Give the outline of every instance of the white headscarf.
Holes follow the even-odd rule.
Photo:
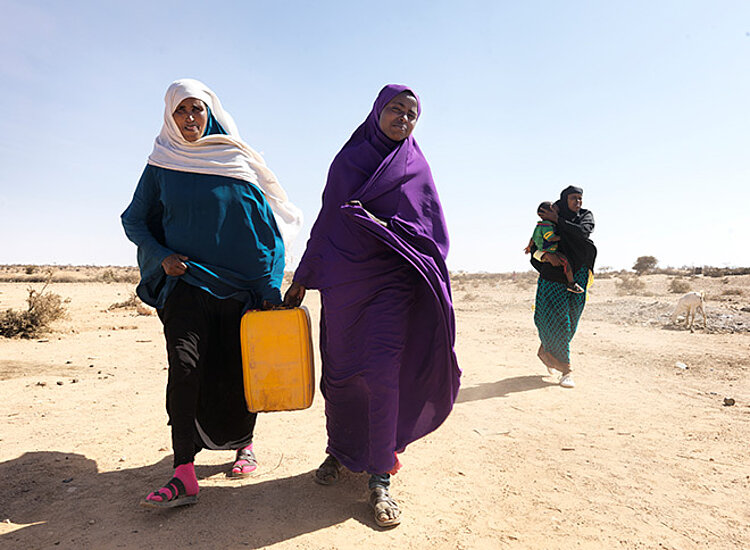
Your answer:
[[[170,85],[165,95],[164,123],[147,163],[152,165],[172,170],[224,176],[250,182],[262,191],[274,214],[288,254],[293,240],[299,232],[302,222],[302,211],[289,201],[286,193],[261,156],[241,139],[237,127],[229,113],[224,110],[217,96],[202,82],[192,79],[180,79]],[[185,140],[172,116],[180,102],[190,97],[199,99],[207,105],[214,117],[225,130],[228,135],[214,134],[204,136],[193,142]]]

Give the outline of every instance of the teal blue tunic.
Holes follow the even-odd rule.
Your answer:
[[[146,165],[131,203],[120,218],[128,238],[138,246],[138,262],[142,278],[136,292],[145,303],[160,309],[179,278],[221,299],[232,298],[243,301],[249,307],[258,307],[264,299],[276,304],[281,302],[280,288],[284,267],[284,245],[271,208],[260,190],[253,184],[230,177],[183,172]],[[180,277],[167,276],[161,265],[162,260],[175,252],[188,257],[188,271]]]

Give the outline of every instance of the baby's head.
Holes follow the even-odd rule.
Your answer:
[[[540,203],[537,209],[537,213],[541,218],[541,214],[542,210],[551,210],[557,212],[558,208],[557,205],[549,201],[545,201],[541,203]]]

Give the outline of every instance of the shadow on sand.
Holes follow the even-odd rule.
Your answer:
[[[461,403],[506,396],[512,393],[534,390],[557,385],[556,383],[545,380],[545,377],[541,375],[528,375],[509,378],[490,383],[486,383],[475,386],[465,387],[460,389],[456,402]]]
[[[48,451],[27,453],[18,458],[0,464],[0,519],[25,525],[9,533],[0,526],[0,548],[139,548],[164,546],[170,548],[192,546],[197,548],[236,547],[259,548],[290,539],[353,519],[375,529],[367,503],[366,479],[354,474],[344,475],[335,487],[321,487],[312,481],[312,471],[282,479],[249,478],[241,482],[219,477],[227,465],[195,467],[200,480],[216,474],[221,486],[203,486],[198,504],[170,510],[152,510],[140,508],[138,503],[147,492],[165,482],[171,471],[171,456],[150,466],[100,473],[95,462],[79,454]]]

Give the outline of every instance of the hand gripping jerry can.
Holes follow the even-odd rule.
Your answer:
[[[314,393],[314,367],[309,314],[305,307],[260,311],[251,309],[242,316],[240,329],[244,391],[249,412],[264,412],[306,409],[311,406]]]

